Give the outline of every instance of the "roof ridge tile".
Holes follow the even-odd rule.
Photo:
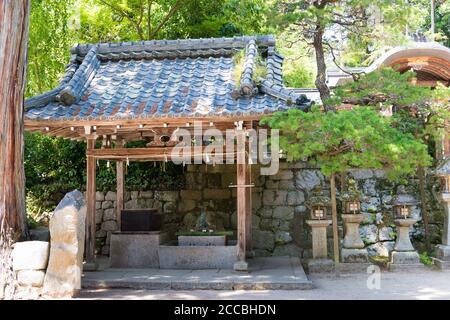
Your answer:
[[[244,64],[243,67],[243,71],[241,75],[240,87],[240,91],[242,95],[249,96],[253,95],[255,92],[255,84],[253,78],[256,66],[257,61],[256,60],[258,53],[256,42],[253,38],[247,45]]]
[[[76,71],[71,79],[64,87],[59,93],[56,97],[56,100],[62,102],[67,105],[70,105],[80,100],[85,90],[95,75],[96,72],[100,65],[100,61],[97,57],[97,53],[98,47],[94,46],[86,56],[82,63]]]

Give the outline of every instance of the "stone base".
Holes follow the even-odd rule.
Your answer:
[[[337,269],[340,273],[345,273],[343,274],[350,273],[367,273],[368,268],[374,264],[368,263],[340,263]]]
[[[437,245],[435,251],[436,258],[446,261],[450,261],[450,246],[442,245]]]
[[[308,267],[309,273],[333,273],[335,269],[334,262],[330,259],[312,259],[308,261]]]
[[[18,286],[16,289],[14,296],[14,299],[19,300],[37,300],[41,298],[42,292],[42,288],[38,287],[25,286]]]
[[[450,270],[450,246],[442,245],[437,245],[436,248],[435,253],[436,257],[434,259],[433,257],[434,265],[440,270]]]
[[[369,261],[368,258],[368,254],[367,249],[353,249],[343,248],[341,251],[342,260],[344,264],[347,263],[366,263]]]
[[[419,254],[415,251],[394,251],[391,253],[391,257],[390,264],[406,264],[410,265],[419,264],[424,265],[420,263],[420,261]]]
[[[233,269],[236,271],[243,272],[247,272],[248,270],[248,263],[244,261],[238,261],[234,263]]]
[[[232,269],[236,259],[237,246],[171,246],[161,245],[158,250],[160,269]]]
[[[97,262],[85,262],[83,265],[83,271],[88,272],[94,272],[98,270],[98,266]]]
[[[166,240],[166,234],[158,231],[154,232],[116,232],[111,235],[110,254],[110,264],[112,268],[159,268],[160,265],[158,252],[160,244]]]
[[[391,260],[388,266],[389,271],[409,272],[412,271],[422,271],[425,269],[425,265],[420,262],[419,254],[415,251],[393,251],[391,254]]]
[[[425,265],[421,263],[415,264],[395,264],[389,263],[388,270],[391,272],[406,272],[423,271],[427,269]]]
[[[436,258],[432,258],[435,266],[436,266],[437,269],[442,270],[450,270],[450,261],[447,261]]]

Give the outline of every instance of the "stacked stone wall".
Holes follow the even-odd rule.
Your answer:
[[[258,165],[252,168],[252,181],[255,186],[252,193],[252,202],[253,246],[257,256],[297,255],[307,259],[311,254],[311,234],[306,222],[310,216],[309,210],[305,204],[309,198],[314,187],[320,185],[326,195],[330,194],[330,181],[322,175],[318,169],[301,162],[290,164],[282,162],[279,173],[273,176],[261,176]],[[229,165],[206,166],[202,165],[189,165],[186,169],[186,189],[173,191],[157,191],[125,192],[125,205],[126,209],[155,208],[164,213],[164,228],[174,240],[176,231],[195,229],[202,207],[206,207],[208,224],[215,230],[236,230],[236,188],[230,187],[236,183],[236,166]],[[356,170],[348,173],[348,177],[356,180],[367,199],[361,206],[365,219],[360,228],[362,238],[371,256],[387,256],[393,247],[396,235],[393,213],[392,200],[398,186],[389,182],[382,170]],[[97,245],[99,253],[108,255],[111,232],[118,230],[116,218],[116,192],[97,192],[96,212],[97,234]],[[428,208],[430,219],[430,232],[433,241],[439,242],[439,227],[442,221],[442,209],[430,191],[428,195]],[[423,246],[423,227],[420,205],[412,208],[413,217],[420,220],[411,231],[416,247]],[[407,187],[407,191],[419,198],[417,180],[411,180]],[[329,251],[332,247],[331,227],[329,229]],[[339,220],[341,240],[343,231]]]

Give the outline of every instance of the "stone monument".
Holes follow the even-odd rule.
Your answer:
[[[83,261],[85,234],[86,204],[82,193],[77,190],[66,195],[56,208],[50,220],[50,254],[48,266],[44,281],[43,291],[43,295],[54,298],[71,298],[78,294],[81,288],[81,278],[83,267]]]

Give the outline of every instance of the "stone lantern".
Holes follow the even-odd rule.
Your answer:
[[[434,260],[435,265],[440,269],[450,269],[450,157],[443,160],[441,164],[437,167],[436,171],[436,175],[443,179],[443,189],[441,194],[440,199],[443,203],[445,211],[444,216],[444,223],[442,237],[442,244],[436,246],[436,257]]]
[[[308,265],[309,270],[311,273],[318,272],[332,272],[334,264],[332,260],[328,258],[327,239],[327,228],[332,222],[327,216],[328,207],[331,205],[331,199],[323,194],[323,189],[319,186],[318,186],[312,190],[312,195],[307,203],[306,203],[311,212],[311,220],[307,220],[306,222],[312,229],[312,255],[313,259],[309,260]]]
[[[344,224],[345,233],[343,243],[343,247],[341,251],[342,261],[345,263],[368,263],[368,253],[362,240],[359,231],[360,224],[364,219],[364,215],[360,213],[361,203],[364,199],[363,193],[359,191],[355,180],[348,180],[348,190],[342,193],[339,198],[342,202],[344,212],[341,216]]]
[[[418,268],[424,266],[420,262],[419,256],[417,252],[414,248],[411,242],[409,233],[411,226],[415,224],[418,220],[411,218],[411,208],[418,204],[418,203],[413,196],[406,193],[404,187],[400,185],[397,195],[393,198],[393,203],[395,220],[394,220],[397,230],[397,239],[392,252],[389,266],[390,270],[405,269],[412,267]]]

